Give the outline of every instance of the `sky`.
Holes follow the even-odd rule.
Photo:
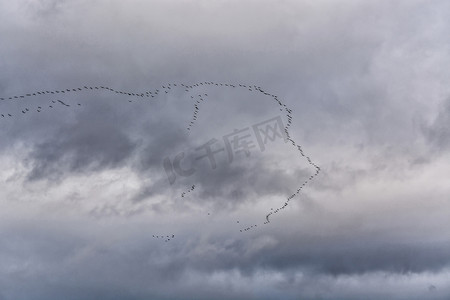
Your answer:
[[[296,0],[230,0],[128,1],[106,0],[0,0],[0,300],[105,299],[137,300],[150,299],[448,299],[450,292],[450,150],[450,38],[450,2],[442,0]]]

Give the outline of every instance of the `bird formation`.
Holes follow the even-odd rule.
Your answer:
[[[292,123],[292,110],[288,108],[286,104],[279,100],[277,96],[264,90],[259,86],[254,85],[223,83],[207,81],[191,84],[184,84],[170,83],[162,86],[162,91],[158,89],[151,90],[140,93],[123,91],[104,86],[86,86],[62,90],[47,91],[42,91],[12,96],[5,98],[0,97],[0,101],[9,100],[21,99],[29,97],[35,97],[43,95],[50,95],[74,93],[86,90],[90,91],[103,90],[131,97],[140,98],[156,98],[160,93],[167,94],[175,87],[179,87],[186,92],[192,92],[197,87],[207,86],[235,88],[239,88],[254,92],[260,93],[273,99],[279,107],[280,111],[284,111],[287,119],[287,123],[284,130],[287,140],[298,150],[300,155],[305,158],[311,166],[315,168],[315,173],[302,183],[295,193],[289,196],[286,200],[283,205],[275,209],[272,208],[270,212],[266,215],[264,224],[269,224],[271,216],[280,212],[288,206],[289,202],[301,192],[303,188],[319,174],[320,168],[313,162],[309,156],[305,155],[300,145],[297,145],[295,141],[290,137],[289,129]],[[209,95],[204,93],[195,96],[191,95],[191,99],[197,99],[193,105],[193,114],[191,120],[185,129],[189,132],[197,121],[200,109],[200,105]],[[48,108],[54,108],[53,104],[58,104],[67,107],[71,106],[61,100],[52,100]],[[152,235],[157,239],[163,239],[167,242],[174,238],[174,235]],[[258,227],[254,224],[240,229],[240,232],[246,232]],[[0,112],[1,118],[13,117],[13,114],[9,112]],[[196,187],[194,184],[188,191],[181,194],[182,199]],[[30,112],[30,108],[26,107],[21,114],[26,114]],[[44,109],[40,106],[36,107],[36,112],[40,112]],[[79,102],[77,105],[82,106]],[[237,221],[238,225],[241,222]],[[132,100],[127,101],[132,102]]]
[[[309,157],[304,154],[302,149],[300,145],[296,145],[294,141],[288,136],[288,140],[293,144],[291,145],[297,146],[297,148],[302,156],[306,158],[309,164],[315,168],[315,173],[302,183],[302,185],[297,189],[295,193],[289,196],[282,206],[274,210],[273,210],[266,215],[266,221],[263,223],[266,224],[270,223],[270,216],[277,213],[286,208],[291,200],[302,191],[303,187],[304,187],[318,175],[320,171],[320,167],[319,167],[314,163],[312,161]],[[286,133],[288,134],[287,130]]]
[[[62,105],[68,107],[70,107],[70,105],[65,103],[61,100],[52,100],[48,103],[50,103],[47,107],[51,109],[54,108],[54,104],[57,104]],[[32,112],[30,107],[25,107],[21,112],[22,114],[26,114]],[[0,114],[2,118],[9,117],[13,117],[13,114],[11,113],[2,113]],[[36,108],[36,112],[40,113],[43,109],[43,107],[41,106],[37,106]],[[80,102],[76,105],[81,106]],[[14,96],[14,100],[16,97],[18,96]],[[4,99],[5,98],[0,98],[0,99]]]
[[[183,192],[181,195],[182,198],[184,198],[184,196],[188,193],[192,192],[195,188],[195,185],[192,185],[190,189],[186,192]]]

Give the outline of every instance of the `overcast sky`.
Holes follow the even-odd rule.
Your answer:
[[[0,0],[0,267],[0,300],[119,299],[446,299],[450,296],[450,45],[450,2],[445,0],[225,1]]]

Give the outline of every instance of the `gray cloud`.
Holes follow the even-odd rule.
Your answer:
[[[155,99],[123,96],[104,90],[50,94],[0,101],[0,113],[14,113],[12,118],[1,118],[0,139],[0,239],[0,299],[424,299],[447,299],[450,289],[448,282],[449,263],[447,183],[448,113],[448,32],[447,1],[351,1],[307,3],[303,1],[226,1],[218,2],[188,1],[173,3],[162,1],[31,1],[0,2],[1,67],[0,98],[44,90],[52,91],[85,86],[104,86],[132,92],[146,92],[170,83],[223,82],[255,84],[276,95],[294,110],[290,135],[321,168],[321,173],[269,224],[241,233],[240,229],[264,221],[264,214],[283,202],[313,170],[291,145],[278,142],[265,152],[254,151],[249,158],[242,156],[229,163],[226,156],[219,157],[216,170],[202,160],[193,176],[180,177],[170,186],[161,162],[185,150],[188,162],[198,154],[192,150],[214,137],[218,139],[233,131],[284,113],[267,98],[220,88],[194,88],[192,94],[209,93],[209,101],[202,102],[198,122],[189,136],[185,129],[193,113],[191,94],[177,88]],[[177,237],[167,243],[151,236],[170,234]],[[195,183],[195,190],[184,198],[179,195]],[[50,107],[58,98],[71,105]]]
[[[430,144],[434,146],[435,150],[442,151],[446,151],[449,145],[450,140],[449,136],[450,114],[449,116],[450,108],[450,103],[448,99],[442,104],[442,107],[436,117],[429,126],[423,125],[423,132],[426,138],[430,143]]]

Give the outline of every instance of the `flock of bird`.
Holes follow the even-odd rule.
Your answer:
[[[62,105],[68,107],[70,107],[70,105],[63,102],[64,101],[59,100],[55,101],[56,100],[52,100],[50,105],[47,107],[51,108],[55,108],[54,107],[52,104],[58,103],[57,102]],[[12,117],[14,115],[11,113],[2,113],[0,114],[2,118],[8,117]],[[30,112],[30,108],[29,107],[25,107],[21,112],[22,114],[26,114]],[[36,110],[37,112],[41,112],[43,108],[41,106],[37,106]],[[81,106],[80,102],[79,104],[78,102],[78,106]]]
[[[195,189],[195,185],[192,185],[190,189],[186,192],[183,192],[181,195],[181,196],[183,199],[185,195],[191,192]]]
[[[188,85],[183,83],[179,84],[173,83],[162,85],[161,89],[155,89],[139,93],[123,91],[104,86],[86,86],[62,90],[47,91],[42,91],[0,98],[0,101],[11,100],[18,100],[45,95],[51,96],[62,95],[84,91],[90,91],[103,90],[130,97],[141,98],[154,98],[161,94],[167,94],[176,87],[182,89],[186,92],[193,92],[194,88],[207,86],[218,87],[226,87],[234,89],[238,88],[247,90],[251,92],[256,92],[272,98],[279,107],[280,111],[284,111],[287,121],[284,131],[287,140],[298,150],[300,155],[305,158],[311,166],[315,168],[315,173],[302,183],[296,191],[286,199],[283,205],[277,208],[271,208],[269,212],[265,217],[265,222],[262,224],[269,224],[271,216],[280,212],[286,208],[291,200],[301,193],[302,189],[319,174],[320,168],[303,151],[300,145],[297,145],[295,141],[290,137],[289,128],[292,123],[292,110],[287,107],[277,96],[264,90],[260,86],[243,84],[219,83],[210,81],[206,81]],[[191,119],[186,128],[188,132],[192,129],[199,117],[200,105],[209,95],[204,93],[197,96],[191,96],[191,99],[196,99],[193,105],[193,114]],[[61,100],[50,100],[48,107],[50,109],[54,108],[54,104],[62,105],[69,108],[71,106]],[[152,235],[157,239],[163,239],[167,242],[176,237],[173,235]],[[257,224],[254,224],[240,229],[240,232],[245,232],[257,228]],[[14,117],[11,112],[0,112],[1,118]],[[182,198],[194,191],[195,185],[193,185],[188,191],[181,194]],[[21,111],[23,115],[31,112],[31,108],[27,107]],[[35,111],[41,112],[43,107],[37,106]],[[78,102],[77,106],[82,106]],[[236,222],[240,225],[240,220]],[[132,103],[132,100],[127,101]]]

